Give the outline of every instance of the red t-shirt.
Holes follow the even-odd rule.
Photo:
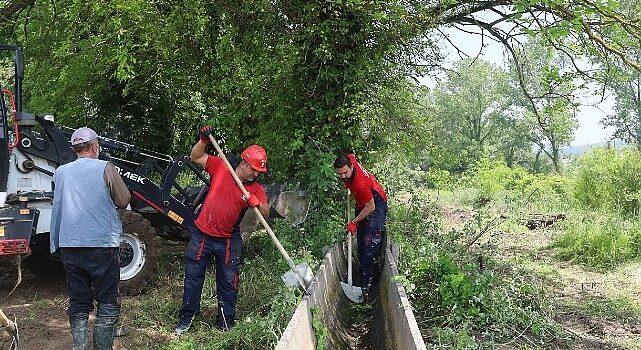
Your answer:
[[[238,226],[242,219],[241,215],[248,206],[243,197],[242,191],[235,182],[229,170],[222,159],[218,157],[209,155],[207,160],[205,171],[211,175],[210,187],[202,208],[195,223],[198,228],[205,234],[217,237],[231,237],[235,227]],[[244,183],[245,188],[249,193],[257,196],[261,203],[267,203],[268,201],[266,193],[263,187],[257,182]]]
[[[377,192],[386,203],[387,201],[387,197],[382,187],[378,182],[373,174],[369,173],[357,160],[354,154],[348,154],[347,156],[354,167],[354,173],[351,181],[345,183],[345,187],[351,191],[355,201],[357,209],[363,209],[366,203],[373,199],[373,191]]]

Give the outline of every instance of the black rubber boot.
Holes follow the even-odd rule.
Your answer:
[[[120,306],[116,304],[100,304],[97,309],[96,319],[94,327],[93,338],[94,350],[112,350],[114,335],[120,312]]]
[[[69,315],[69,321],[71,330],[72,340],[72,350],[88,350],[88,313],[79,313],[75,314]]]

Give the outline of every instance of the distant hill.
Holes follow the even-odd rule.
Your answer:
[[[574,157],[578,156],[582,154],[588,150],[595,148],[605,147],[609,142],[599,142],[601,143],[596,143],[572,146],[562,148],[562,153],[569,156]],[[622,148],[626,144],[622,141],[618,140],[610,141],[610,146],[613,142],[614,146],[618,149]]]

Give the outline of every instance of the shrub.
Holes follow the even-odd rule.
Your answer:
[[[459,231],[442,232],[436,205],[427,198],[415,195],[407,203],[396,203],[391,207],[388,230],[401,246],[401,255],[398,268],[403,275],[400,280],[404,281],[421,330],[429,345],[450,348],[494,348],[497,342],[518,338],[517,332],[527,330],[529,335],[543,339],[550,339],[558,334],[547,314],[547,304],[540,288],[532,287],[535,282],[518,273],[511,275],[504,274],[504,267],[498,266],[492,257],[484,256],[484,269],[480,268],[475,257],[465,246],[471,232]]]
[[[574,171],[577,177],[574,196],[583,207],[591,209],[605,209],[624,214],[629,216],[639,213],[641,196],[641,179],[639,175],[641,171],[641,152],[631,148],[620,151],[613,149],[598,148],[577,159],[574,165]]]
[[[427,180],[432,184],[434,188],[441,189],[450,189],[455,182],[455,178],[449,171],[441,169],[431,168],[427,173]]]
[[[503,196],[508,199],[525,200],[542,200],[556,202],[563,202],[572,193],[573,183],[571,179],[557,174],[533,174],[518,166],[513,168],[507,167],[504,163],[496,161],[481,160],[467,176],[465,181],[469,186],[477,188],[480,196],[487,198],[497,198]]]
[[[565,260],[570,260],[598,269],[602,269],[615,266],[621,263],[641,256],[641,224],[637,222],[629,222],[617,217],[600,217],[596,218],[591,217],[580,222],[565,223],[565,232],[550,246],[557,249],[557,256]]]
[[[418,187],[435,187],[434,179],[430,178],[430,172],[423,171],[417,164],[410,163],[402,157],[386,154],[388,155],[381,155],[379,159],[375,162],[363,165],[375,175],[377,179],[383,186],[387,192],[392,193],[403,191],[413,190]]]
[[[496,161],[490,161],[486,159],[482,160],[472,169],[470,181],[470,185],[479,189],[482,196],[489,198],[493,198],[499,193],[513,186],[514,180],[522,176],[521,172],[525,173],[525,171],[519,168],[514,169],[507,167],[504,163]]]

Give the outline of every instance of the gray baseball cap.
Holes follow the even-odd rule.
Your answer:
[[[97,133],[93,130],[87,127],[82,127],[73,132],[73,133],[71,137],[71,144],[74,145],[80,144],[86,142],[91,141],[98,138],[98,137]]]

